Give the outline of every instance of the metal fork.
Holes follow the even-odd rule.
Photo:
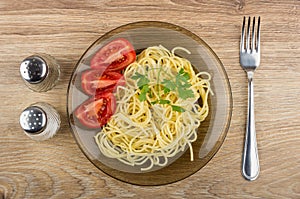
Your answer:
[[[245,25],[246,18],[244,16],[243,22],[241,38],[240,43],[240,64],[247,74],[248,80],[248,107],[247,122],[244,147],[242,167],[242,173],[245,178],[246,179],[251,181],[256,179],[259,174],[259,161],[257,148],[256,135],[255,125],[254,110],[254,99],[253,82],[253,78],[254,72],[260,63],[260,17],[258,17],[257,27],[255,33],[255,16],[253,19],[252,34],[250,39],[250,29],[251,19],[249,16],[247,26],[246,28]]]

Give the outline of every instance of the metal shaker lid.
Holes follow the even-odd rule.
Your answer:
[[[40,107],[34,106],[30,106],[23,111],[20,116],[20,124],[24,131],[28,133],[37,134],[41,133],[45,128],[47,124],[47,119],[46,114]]]
[[[44,80],[47,75],[48,71],[48,67],[47,64],[41,57],[37,56],[31,56],[29,57],[28,57],[24,60],[23,61],[20,66],[20,71],[22,78],[28,82],[33,84],[38,83]]]

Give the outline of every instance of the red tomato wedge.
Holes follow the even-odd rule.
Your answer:
[[[117,72],[112,72],[114,71],[102,73],[104,72],[102,70],[98,70],[90,69],[92,70],[87,70],[82,72],[81,77],[81,87],[84,92],[89,95],[92,95],[101,94],[101,92],[113,92],[116,88],[117,86],[121,85],[125,85],[125,81],[123,75]]]
[[[136,57],[136,55],[135,51],[133,47],[129,41],[123,38],[119,38],[112,41],[101,48],[94,56],[91,60],[90,65],[92,69],[98,69],[106,71],[120,71],[125,68],[130,64],[135,61]]]
[[[113,94],[109,92],[106,92],[91,98],[90,98],[77,107],[77,108],[74,113],[76,117],[80,122],[84,126],[89,128],[94,129],[100,128],[108,122],[111,116],[115,113],[116,109],[116,100]]]

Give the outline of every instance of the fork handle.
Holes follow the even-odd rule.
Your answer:
[[[254,101],[253,80],[253,74],[252,70],[247,72],[248,80],[248,107],[247,122],[245,140],[243,156],[242,171],[242,173],[245,178],[246,179],[251,181],[256,179],[258,177],[259,173],[259,163],[257,147],[256,136],[255,124],[254,109]]]

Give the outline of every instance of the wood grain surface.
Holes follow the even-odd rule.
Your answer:
[[[32,0],[0,0],[0,102],[0,198],[149,198],[300,198],[300,51],[299,0],[276,0],[272,1],[244,0],[231,0],[227,1],[215,0],[208,1],[194,0],[151,0],[110,1]],[[110,177],[99,170],[89,162],[76,144],[68,124],[66,112],[66,94],[69,80],[75,64],[87,47],[101,35],[121,25],[144,20],[154,20],[172,23],[186,28],[199,36],[212,47],[223,63],[231,83],[233,98],[233,111],[231,125],[225,141],[219,151],[205,167],[193,175],[179,182],[162,186],[137,186],[124,183]],[[239,42],[241,26],[243,16],[261,16],[261,64],[255,74],[255,104],[257,137],[261,168],[260,177],[255,181],[251,182],[244,180],[241,174],[241,161],[245,128],[247,101],[247,85],[246,76],[239,64]],[[19,66],[22,59],[36,52],[47,53],[55,57],[61,65],[62,75],[58,85],[50,91],[45,93],[31,92],[20,79]],[[30,104],[39,101],[51,103],[60,113],[62,120],[62,127],[53,139],[42,142],[36,142],[28,138],[21,130],[19,123],[19,113]]]

